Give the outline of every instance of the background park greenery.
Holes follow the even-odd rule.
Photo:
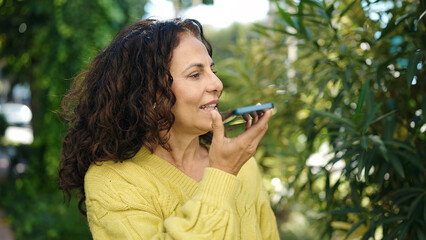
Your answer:
[[[222,98],[221,111],[258,102],[274,102],[275,111],[269,130],[255,156],[263,170],[283,239],[425,239],[426,225],[426,80],[425,69],[426,21],[424,0],[282,0],[273,2],[272,15],[268,22],[247,26],[235,25],[223,30],[207,29],[207,36],[212,42],[218,73],[226,88]],[[0,184],[0,206],[6,211],[17,239],[44,239],[91,238],[86,222],[79,214],[73,201],[69,207],[62,203],[62,196],[58,189],[57,173],[63,124],[55,114],[63,95],[69,87],[73,77],[85,67],[90,59],[123,27],[138,20],[144,13],[145,1],[128,0],[124,1],[44,0],[33,1],[3,0],[0,4],[0,64],[3,77],[12,84],[25,83],[30,84],[34,137],[33,145],[18,145],[18,158],[26,159],[28,167],[24,174],[11,176]]]

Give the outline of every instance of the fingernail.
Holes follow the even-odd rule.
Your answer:
[[[216,113],[215,115],[214,111],[209,112],[211,113],[212,120],[215,120],[216,116]]]
[[[256,105],[260,105],[262,104],[258,102]]]

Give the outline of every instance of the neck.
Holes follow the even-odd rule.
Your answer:
[[[164,147],[159,146],[154,150],[154,154],[165,160],[196,181],[200,181],[202,177],[202,173],[204,172],[204,168],[208,166],[208,153],[206,149],[202,146],[200,146],[199,140],[199,136],[185,136],[181,134],[175,134],[171,130],[170,137],[168,143],[172,150],[170,152],[163,148]]]

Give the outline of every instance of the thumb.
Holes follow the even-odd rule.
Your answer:
[[[220,139],[224,137],[225,133],[224,126],[223,124],[221,115],[216,111],[211,111],[212,122],[213,138],[214,139]]]

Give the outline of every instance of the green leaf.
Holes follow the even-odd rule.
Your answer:
[[[408,215],[409,218],[414,217],[412,216],[416,213],[420,213],[421,207],[421,200],[425,198],[424,194],[422,194],[418,196],[412,203],[409,210]]]
[[[406,73],[408,87],[410,87],[413,79],[417,71],[417,65],[418,63],[421,59],[423,55],[423,52],[419,51],[421,50],[418,50],[410,57],[407,68],[407,75]]]
[[[383,141],[385,145],[400,147],[401,148],[410,151],[408,152],[413,152],[413,154],[416,150],[416,149],[409,145],[402,142],[400,142],[393,140],[385,140],[387,141]]]
[[[405,188],[395,191],[395,194],[397,194],[397,196],[403,196],[411,194],[417,195],[423,193],[425,190],[423,188],[415,187],[408,187],[406,188]]]
[[[417,239],[426,239],[426,234],[419,228],[416,229]]]
[[[367,115],[371,112],[372,112],[375,106],[377,105],[374,97],[374,93],[369,89],[367,93],[366,100],[365,99],[366,109]]]
[[[343,76],[342,83],[344,87],[344,90],[349,91],[351,86],[350,81],[350,80],[352,77],[354,70],[354,64],[350,63],[352,64],[348,64],[345,70],[345,72]]]
[[[406,223],[405,225],[404,223],[402,230],[399,235],[397,239],[405,239],[405,238],[407,235],[411,224],[410,223]]]
[[[394,228],[392,230],[387,236],[385,236],[384,240],[391,239],[389,240],[394,240],[397,233],[401,231],[401,228],[402,230],[405,224],[404,220],[402,223],[398,225]]]
[[[378,147],[382,155],[387,162],[389,162],[389,155],[386,147],[384,143],[380,137],[376,135],[369,135],[369,139]]]
[[[318,12],[328,23],[330,19],[328,13],[327,15],[326,11],[319,9],[318,8]]]
[[[370,126],[374,121],[375,123],[375,119],[373,122],[373,118],[377,115],[376,114],[380,108],[381,106],[381,104],[377,104],[374,108],[370,113],[367,113],[368,115],[366,122],[365,122],[363,127],[365,128],[363,129],[367,129],[369,125]]]
[[[408,162],[409,162],[415,166],[416,167],[421,171],[425,171],[425,169],[423,165],[421,157],[418,156],[405,151],[396,151],[395,153]]]
[[[360,213],[365,212],[365,210],[361,208],[339,208],[341,209],[336,209],[328,212],[331,214],[336,215],[345,215],[349,213]]]
[[[387,217],[383,219],[382,219],[379,221],[377,223],[378,226],[383,225],[387,225],[387,224],[399,221],[405,220],[407,218],[404,216],[396,216],[392,217]]]
[[[426,201],[424,201],[423,212],[423,219],[425,223],[426,221]]]
[[[426,95],[424,95],[422,101],[422,109],[423,121],[426,121]]]
[[[368,184],[369,178],[369,173],[371,168],[375,161],[377,157],[376,150],[377,152],[377,147],[375,147],[370,151],[368,152],[367,157],[365,161],[365,170],[364,172],[365,180]]]
[[[350,189],[351,194],[351,198],[354,203],[354,204],[357,208],[361,208],[361,198],[356,185],[356,182],[352,181],[350,183],[351,191]],[[361,172],[362,169],[358,168],[359,172]]]
[[[328,16],[328,19],[331,19],[333,11],[335,10],[334,5],[334,3],[332,3],[325,9],[327,10],[325,10]]]
[[[381,30],[381,34],[379,38],[378,40],[377,38],[377,41],[385,38],[385,36],[386,36],[392,32],[393,32],[393,30],[397,28],[397,27],[400,23],[400,21],[397,25],[395,22],[395,18],[391,18],[387,25],[386,24],[386,28],[382,31]]]
[[[339,17],[340,18],[342,18],[354,5],[358,0],[355,0],[351,2],[341,13]]]
[[[384,128],[383,139],[387,141],[392,141],[394,135],[395,129],[395,117],[394,115],[386,118],[385,119]]]
[[[358,165],[357,163],[358,173],[357,172],[358,179],[360,179],[363,171],[362,171],[365,167],[366,157],[367,159],[367,153],[366,151],[362,151],[358,159]],[[352,186],[352,181],[351,183],[351,188]],[[354,185],[353,187],[355,187]]]
[[[366,150],[368,149],[369,138],[365,136],[363,136],[360,140],[360,144],[363,149]]]
[[[316,114],[324,117],[329,118],[336,121],[344,124],[352,128],[356,128],[354,124],[349,120],[335,114],[319,110],[314,109],[310,109],[310,111],[314,112]]]
[[[320,2],[315,0],[303,0],[303,2],[309,5],[320,8],[320,9],[324,9],[324,5]]]
[[[345,238],[345,239],[349,239],[348,238],[360,225],[365,223],[366,222],[366,218],[364,218],[362,219],[353,225],[352,226],[349,230]]]
[[[390,200],[392,200],[394,206],[402,206],[409,205],[412,200],[419,194],[416,193],[410,193],[406,195],[398,195],[400,194],[391,197]]]
[[[398,174],[403,178],[405,178],[405,176],[403,166],[398,158],[396,158],[393,154],[389,154],[389,156],[390,162]]]
[[[257,24],[256,27],[260,29],[270,30],[275,32],[279,32],[284,34],[292,36],[296,36],[298,34],[291,33],[285,30],[285,29],[270,27],[268,27]]]
[[[305,34],[306,36],[309,41],[312,41],[312,34],[309,28],[307,27],[304,28]]]
[[[367,79],[362,86],[358,99],[356,111],[357,115],[358,114],[362,112],[362,110],[366,96],[367,93],[369,89],[369,84],[370,80],[368,79]]]
[[[354,121],[355,125],[358,125],[360,122],[362,118],[362,112],[366,95],[369,87],[369,80],[367,80],[363,85],[360,92],[358,99],[357,106],[355,114],[353,121]]]
[[[276,4],[278,11],[279,14],[282,19],[288,24],[292,27],[296,29],[298,28],[296,26],[292,19],[290,14],[284,11],[284,9],[283,9],[279,6],[278,1]]]
[[[393,115],[396,111],[396,110],[389,112],[377,118],[370,122],[370,124],[372,124],[381,120],[389,116]]]
[[[210,5],[214,4],[214,0],[202,0],[202,3],[206,5]]]

